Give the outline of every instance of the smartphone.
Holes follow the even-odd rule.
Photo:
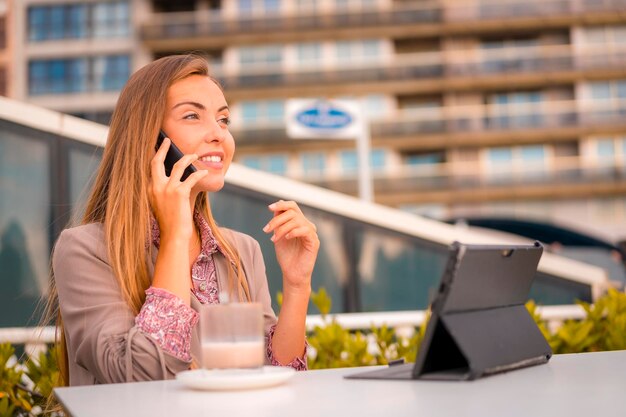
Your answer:
[[[172,169],[174,164],[184,155],[176,145],[171,140],[170,146],[167,152],[164,163],[166,175],[169,177],[171,174]],[[186,166],[186,168],[180,180],[183,181],[187,178],[193,173],[197,171],[196,167],[192,165]],[[167,135],[161,130],[159,133],[156,144],[155,149],[158,150]]]

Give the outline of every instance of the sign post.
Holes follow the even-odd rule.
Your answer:
[[[287,134],[292,139],[352,139],[356,140],[358,168],[358,183],[359,197],[365,201],[373,201],[373,185],[371,175],[369,156],[370,152],[370,136],[369,127],[364,113],[357,102],[352,100],[291,99],[286,102]]]

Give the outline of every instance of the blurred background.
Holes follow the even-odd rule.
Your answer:
[[[334,311],[376,311],[424,308],[445,264],[445,245],[458,229],[506,241],[542,240],[549,251],[600,267],[607,280],[622,286],[625,281],[622,243],[626,230],[626,0],[119,0],[0,0],[0,94],[8,98],[0,105],[0,326],[26,325],[48,279],[49,255],[56,237],[79,207],[99,159],[106,132],[64,114],[107,125],[120,90],[132,72],[156,58],[175,53],[196,51],[210,57],[213,73],[223,86],[232,112],[232,130],[237,143],[237,164],[356,197],[358,160],[354,140],[292,140],[285,133],[285,102],[292,98],[355,99],[364,107],[371,133],[371,164],[375,203],[397,209],[399,223],[419,222],[409,232],[313,204],[305,205],[320,227],[323,243],[314,283],[330,289]],[[262,237],[263,205],[274,198],[270,191],[256,192],[252,176],[248,186],[230,184],[213,202],[219,222]],[[585,278],[598,273],[566,262],[560,271],[542,271],[533,295],[541,302],[569,304],[576,298],[591,300],[594,292]],[[262,243],[272,290],[281,288],[270,246]],[[422,234],[443,227],[450,237],[442,240]],[[379,210],[378,217],[393,213]],[[571,278],[579,270],[584,277]]]

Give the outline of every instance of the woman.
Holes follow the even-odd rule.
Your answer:
[[[211,214],[207,193],[220,191],[234,152],[234,140],[228,129],[230,112],[221,89],[209,75],[207,61],[191,54],[161,58],[133,74],[118,98],[101,164],[81,225],[64,231],[56,244],[53,259],[53,271],[60,313],[59,322],[66,363],[61,366],[65,384],[77,385],[171,378],[177,373],[192,366],[191,335],[199,315],[190,306],[192,302],[217,303],[222,292],[240,300],[262,302],[264,311],[269,363],[306,369],[305,316],[310,293],[310,280],[319,245],[315,226],[308,221],[294,202],[278,201],[268,206],[273,215],[263,230],[271,236],[282,273],[284,300],[277,320],[272,310],[264,265],[258,243],[249,236],[218,227]],[[174,165],[170,175],[165,174],[164,159],[171,142],[167,137],[155,153],[155,143],[160,130],[165,131],[185,155]],[[191,164],[198,170],[181,182],[183,171]]]

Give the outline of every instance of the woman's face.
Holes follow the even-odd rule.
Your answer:
[[[167,93],[166,110],[162,128],[165,133],[178,147],[184,154],[197,154],[199,158],[192,164],[199,170],[206,170],[210,172],[193,189],[199,191],[218,191],[223,187],[225,175],[232,160],[235,148],[234,140],[228,128],[230,113],[224,96],[220,88],[209,77],[198,75],[192,75],[171,85]]]

